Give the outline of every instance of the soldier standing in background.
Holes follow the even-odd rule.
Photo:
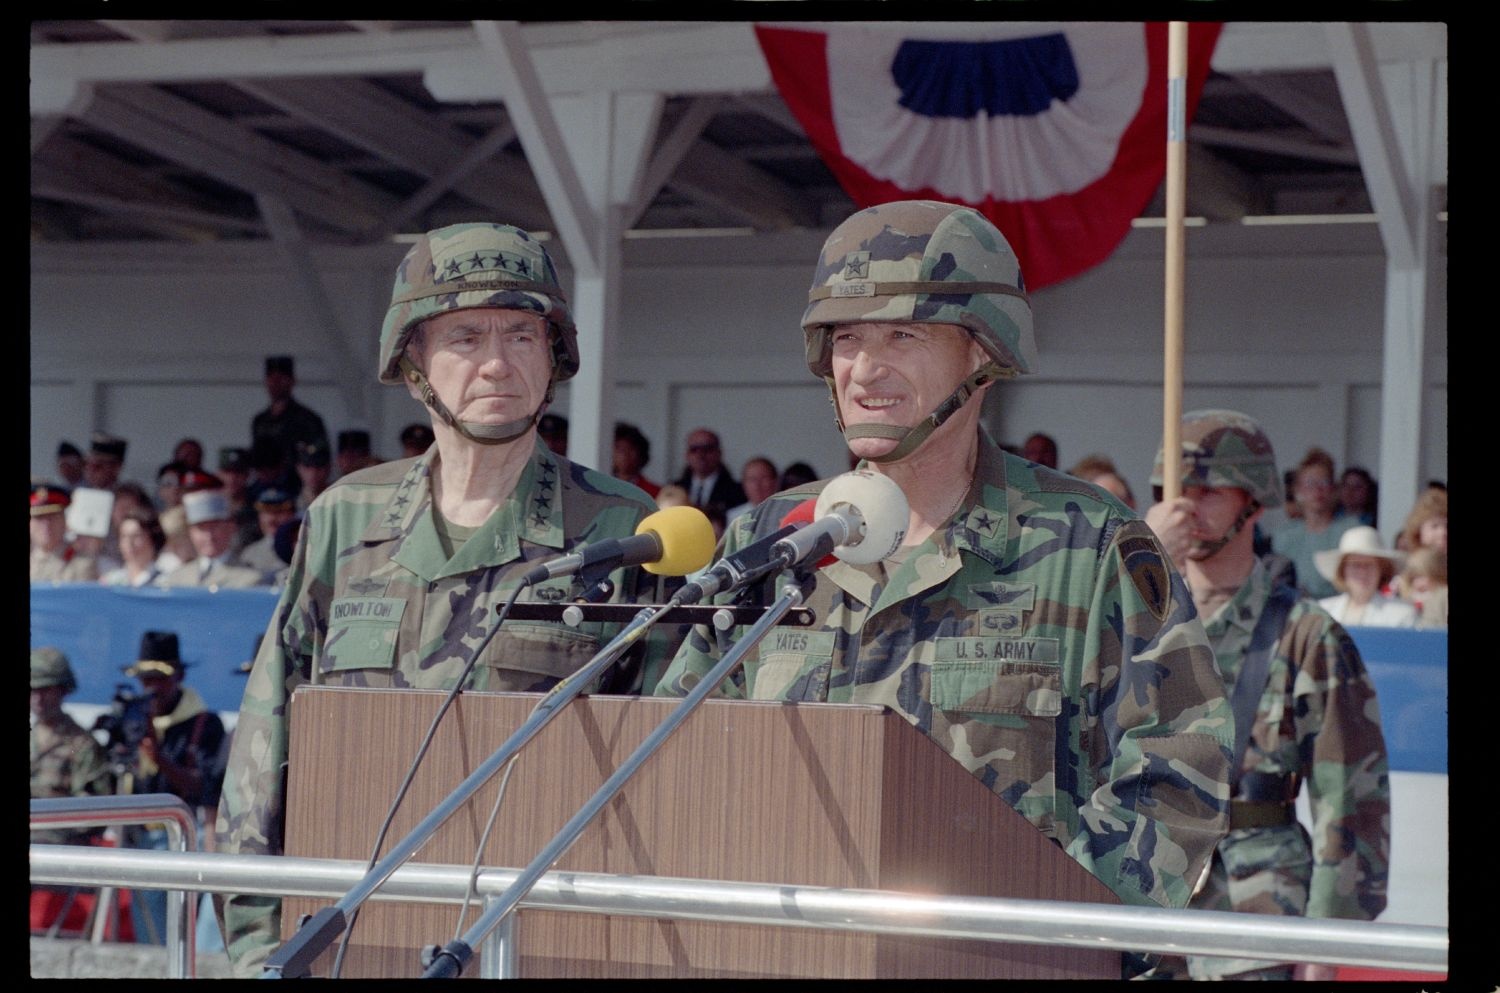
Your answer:
[[[763,646],[719,692],[756,699],[882,704],[902,715],[1131,905],[1184,906],[1225,829],[1231,722],[1221,680],[1185,586],[1145,523],[1083,482],[1002,452],[980,428],[980,397],[994,380],[1032,372],[1036,363],[1031,311],[1017,259],[1001,232],[971,208],[929,201],[885,203],[859,212],[835,229],[825,244],[803,318],[808,366],[831,387],[839,429],[863,467],[893,479],[906,494],[911,514],[903,546],[872,566],[836,561],[824,568],[807,604],[820,621],[797,652]],[[676,696],[688,692],[743,631],[718,633],[698,625],[687,638],[656,692]],[[736,521],[724,538],[726,556],[775,531],[790,510],[822,491],[823,481],[776,495]],[[769,582],[757,588],[764,604],[774,595]]]
[[[252,418],[250,448],[254,452],[257,443],[270,443],[280,453],[282,466],[288,469],[295,464],[297,444],[303,442],[314,442],[328,448],[329,440],[323,420],[316,412],[298,402],[292,393],[296,383],[293,356],[268,356],[265,360],[264,383],[271,404]],[[296,480],[292,479],[292,488],[296,489]]]
[[[420,457],[384,463],[345,477],[315,500],[307,511],[283,591],[249,674],[217,822],[223,851],[275,855],[283,850],[289,697],[302,683],[367,687],[451,689],[473,659],[471,689],[544,692],[588,662],[620,626],[531,623],[503,626],[474,658],[500,607],[532,566],[589,542],[629,536],[655,506],[640,489],[569,461],[540,442],[536,426],[560,383],[578,370],[577,333],[551,260],[539,242],[521,229],[471,222],[433,230],[419,239],[399,265],[380,341],[379,380],[401,385],[428,407],[436,444]],[[280,940],[280,899],[230,894],[224,900],[227,946],[238,976],[256,975]],[[633,650],[599,681],[604,692],[633,692],[651,685],[668,649],[654,643],[657,659]],[[642,569],[632,567],[612,572],[616,600],[656,599]],[[573,586],[568,576],[525,590],[525,599],[561,599]]]
[[[1252,524],[1283,501],[1271,443],[1256,421],[1233,410],[1192,411],[1183,417],[1182,497],[1150,507],[1145,517],[1175,561],[1182,565],[1230,695],[1236,727],[1229,834],[1218,846],[1205,887],[1192,899],[1192,908],[1322,918],[1372,920],[1385,908],[1390,840],[1390,805],[1387,756],[1372,682],[1348,633],[1290,581],[1288,559],[1254,555]],[[1321,964],[1274,965],[1261,961],[1194,956],[1164,958],[1156,973],[1161,978],[1226,979],[1333,979],[1335,967]],[[1305,782],[1313,822],[1311,835],[1297,820],[1294,801]],[[1160,500],[1164,460],[1159,452],[1151,481]]]
[[[30,732],[31,798],[46,798],[111,795],[114,791],[114,780],[107,755],[92,735],[72,719],[62,708],[62,700],[78,686],[67,657],[56,648],[42,647],[30,651],[30,709],[32,720]],[[59,844],[87,844],[101,829],[64,828],[32,831],[32,843]]]

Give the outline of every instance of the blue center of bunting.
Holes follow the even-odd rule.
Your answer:
[[[1054,100],[1066,101],[1079,90],[1079,74],[1065,35],[1055,34],[1032,38],[983,42],[904,41],[898,48],[891,66],[892,77],[901,91],[900,105],[918,114],[931,117],[972,118],[982,110],[989,116],[1026,116],[1044,113]]]

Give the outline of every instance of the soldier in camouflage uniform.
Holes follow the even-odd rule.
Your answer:
[[[1230,718],[1221,681],[1187,591],[1146,525],[1101,489],[1005,453],[979,429],[980,395],[994,379],[1032,372],[1036,363],[1030,309],[1017,259],[1001,233],[973,209],[929,201],[880,204],[851,216],[826,241],[803,319],[809,368],[829,382],[838,424],[852,452],[901,486],[911,509],[904,546],[869,567],[838,560],[820,571],[808,602],[819,621],[813,629],[771,633],[719,693],[756,699],[883,704],[905,717],[1130,904],[1184,906],[1225,828]],[[719,635],[697,626],[684,643],[656,692],[685,694],[744,630]],[[788,511],[822,491],[825,480],[780,492],[735,522],[724,539],[726,555],[776,530]],[[775,593],[762,585],[750,595],[766,604]]]
[[[91,734],[75,722],[62,708],[62,700],[77,687],[76,680],[65,655],[54,647],[32,649],[30,656],[30,677],[32,725],[30,731],[31,798],[49,798],[113,794],[114,782],[107,755]],[[58,844],[86,844],[100,829],[50,829],[32,832],[31,839],[35,843]]]
[[[1374,686],[1348,633],[1313,600],[1299,595],[1289,578],[1286,558],[1254,556],[1252,527],[1264,509],[1281,505],[1282,492],[1270,442],[1255,420],[1230,410],[1188,412],[1183,421],[1182,497],[1152,506],[1145,517],[1182,569],[1200,610],[1236,714],[1237,740],[1229,835],[1218,845],[1207,882],[1190,904],[1195,908],[1325,918],[1372,920],[1385,908],[1390,824],[1388,769]],[[1333,978],[1331,965],[1269,965],[1263,961],[1193,957],[1164,959],[1155,974],[1163,978]],[[1297,821],[1294,800],[1305,781],[1313,824],[1311,834]],[[1159,453],[1151,482],[1161,487],[1164,463]]]
[[[379,379],[406,387],[430,409],[436,444],[422,456],[377,465],[344,477],[309,506],[286,584],[249,676],[222,795],[217,831],[229,852],[282,852],[288,699],[298,684],[451,689],[496,619],[497,610],[536,562],[571,552],[582,543],[629,536],[656,506],[641,490],[555,454],[537,441],[535,424],[552,398],[554,386],[578,370],[576,332],[552,262],[538,241],[513,226],[471,223],[433,230],[416,243],[400,264],[381,337]],[[487,645],[467,686],[475,690],[545,691],[590,661],[616,628],[509,621]],[[254,975],[279,941],[280,900],[235,895],[225,900],[226,942],[238,975]],[[602,679],[605,691],[636,692],[651,686],[669,651],[657,643],[658,658],[632,652]],[[652,599],[655,593],[637,567],[612,572],[616,600]],[[577,594],[565,576],[527,589],[523,599],[555,602]]]

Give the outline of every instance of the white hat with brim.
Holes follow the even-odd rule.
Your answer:
[[[1361,525],[1348,529],[1340,538],[1338,548],[1314,552],[1314,562],[1318,572],[1331,582],[1336,581],[1342,561],[1347,555],[1362,555],[1391,561],[1398,571],[1406,559],[1404,553],[1387,549],[1383,545],[1378,531],[1373,527]]]

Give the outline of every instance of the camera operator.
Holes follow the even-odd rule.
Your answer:
[[[195,808],[200,825],[208,824],[218,801],[223,775],[222,757],[225,734],[223,723],[193,688],[182,685],[186,665],[180,657],[178,637],[172,632],[148,631],[142,635],[138,661],[124,668],[125,674],[138,679],[149,702],[149,720],[141,722],[133,761],[121,784],[121,793],[171,793]],[[164,944],[166,917],[165,891],[136,891],[131,905],[137,943]],[[167,849],[167,835],[164,826],[148,825],[131,831],[128,838],[132,848]],[[129,726],[138,723],[124,719],[117,724]],[[122,734],[128,744],[129,731]]]

